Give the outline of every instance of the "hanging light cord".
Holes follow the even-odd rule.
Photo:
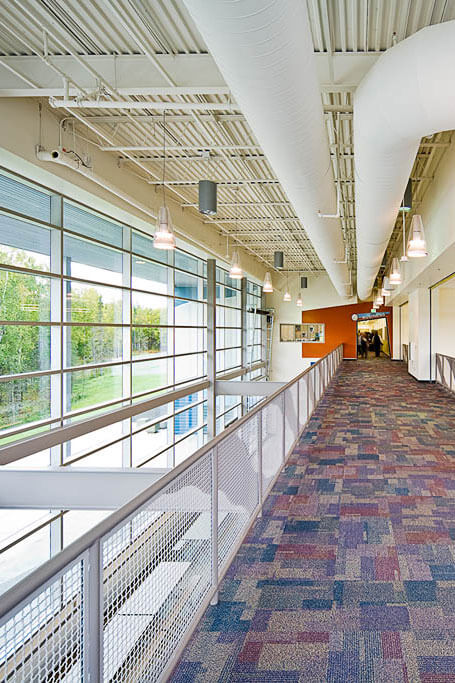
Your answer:
[[[163,113],[163,176],[162,180],[163,198],[163,205],[166,206],[165,183],[166,158],[166,127],[165,129],[166,123],[166,111],[164,108]]]

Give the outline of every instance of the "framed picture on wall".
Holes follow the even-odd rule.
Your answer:
[[[301,324],[280,324],[280,341],[285,342],[293,341],[303,343],[325,343],[325,323],[303,323]]]

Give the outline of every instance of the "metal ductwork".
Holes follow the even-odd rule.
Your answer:
[[[230,0],[184,0],[187,7],[218,66],[270,163],[335,287],[342,297],[347,296],[350,281],[347,264],[339,261],[344,258],[345,250],[339,218],[318,218],[318,212],[335,215],[337,201],[316,67],[306,5],[302,0]]]
[[[425,28],[388,50],[376,63],[362,81],[355,94],[354,103],[354,130],[356,183],[357,277],[358,295],[362,300],[369,297],[395,223],[397,215],[422,137],[441,131],[455,129],[455,98],[454,75],[455,53],[455,20]]]

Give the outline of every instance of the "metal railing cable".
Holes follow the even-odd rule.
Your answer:
[[[245,415],[153,484],[0,596],[0,680],[91,680],[165,680],[203,611],[211,601],[216,601],[219,583],[324,392],[341,362],[343,353],[339,346],[261,402]]]

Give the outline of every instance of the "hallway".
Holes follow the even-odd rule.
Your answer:
[[[372,361],[344,362],[309,423],[308,427],[266,502],[263,517],[257,519],[223,581],[219,605],[208,609],[170,680],[176,683],[196,681],[329,682],[455,683],[455,400],[436,385],[420,384],[409,376],[402,363],[381,359]]]

